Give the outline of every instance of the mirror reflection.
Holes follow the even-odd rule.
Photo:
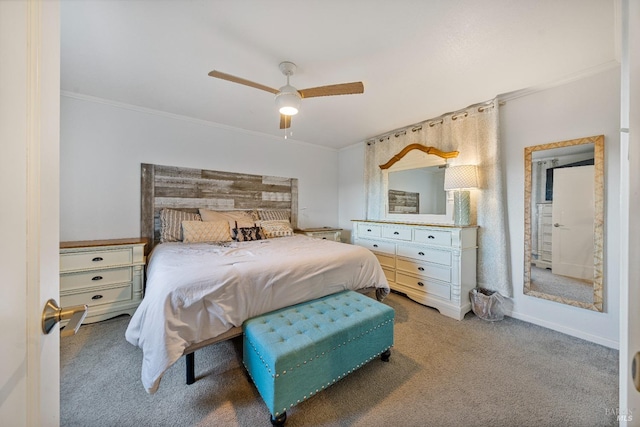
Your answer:
[[[418,144],[410,144],[393,156],[384,164],[380,166],[382,173],[382,217],[387,220],[440,224],[450,224],[454,223],[453,214],[453,201],[449,194],[444,190],[444,174],[448,159],[458,157],[458,151],[443,152],[435,148]]]
[[[525,267],[524,290],[525,294],[598,311],[602,311],[602,239],[603,207],[603,136],[598,136],[525,148]]]
[[[441,166],[432,166],[427,167],[388,172],[388,213],[395,214],[427,214],[444,215],[446,211],[447,194],[444,190],[444,174],[445,168]]]

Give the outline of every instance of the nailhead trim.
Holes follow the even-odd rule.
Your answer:
[[[374,330],[386,325],[395,319],[388,319],[380,323],[361,333],[356,337],[354,337],[342,343],[342,346],[360,339]],[[272,373],[270,366],[266,363],[262,356],[252,341],[248,340],[249,343],[262,362],[264,366],[273,378],[279,377],[281,375],[278,373]],[[333,349],[325,351],[315,355],[316,359],[337,349],[335,346]],[[291,367],[291,368],[283,370],[282,375],[285,375],[289,371],[293,371],[295,367]],[[310,363],[315,359],[312,357],[309,361]],[[303,364],[307,363],[306,359]],[[299,363],[296,367],[300,367]],[[338,348],[341,346],[339,343]]]

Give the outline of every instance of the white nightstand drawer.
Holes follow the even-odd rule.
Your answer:
[[[358,237],[381,237],[381,233],[382,227],[378,225],[364,224],[357,224]]]
[[[396,277],[396,283],[426,292],[428,295],[435,296],[448,300],[451,298],[450,285],[445,283],[438,283],[429,281],[423,278],[417,278],[397,272]]]
[[[132,250],[129,248],[124,249],[97,251],[78,252],[69,254],[61,254],[60,259],[60,272],[75,270],[92,269],[107,268],[113,266],[124,265],[128,265],[132,263]]]
[[[131,283],[124,285],[125,286],[103,289],[97,289],[75,293],[61,293],[61,303],[63,307],[67,306],[80,305],[85,304],[91,307],[91,306],[103,304],[108,304],[123,301],[127,301],[132,299],[132,286]],[[89,309],[89,314],[91,313]]]
[[[451,246],[452,242],[451,232],[447,231],[434,230],[422,229],[415,229],[414,232],[414,241],[418,243],[422,243],[445,246]]]
[[[382,230],[382,237],[387,238],[393,239],[411,241],[411,228],[394,227],[386,226]]]
[[[395,255],[395,244],[391,243],[376,241],[360,239],[356,239],[354,243],[359,246],[364,247],[374,252],[384,253],[386,254]]]
[[[399,245],[397,251],[398,256],[408,257],[422,261],[451,266],[452,259],[452,255],[450,251],[439,250],[423,247],[405,246]]]
[[[126,267],[124,268],[117,268],[105,270],[99,270],[90,272],[62,274],[60,278],[60,290],[67,290],[99,286],[129,282],[132,280],[132,272],[130,267]]]
[[[451,269],[417,261],[411,261],[399,258],[396,261],[396,266],[397,270],[401,270],[410,273],[448,282],[451,282]]]

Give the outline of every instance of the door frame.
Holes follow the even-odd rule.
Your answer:
[[[1,286],[3,325],[0,336],[3,343],[11,343],[2,350],[3,360],[0,378],[0,418],[3,424],[19,426],[58,426],[60,421],[59,374],[59,328],[48,335],[42,333],[41,320],[44,303],[50,298],[59,299],[59,149],[60,107],[60,31],[59,0],[21,0],[17,1],[0,1],[0,92],[0,138],[2,146],[0,198],[9,202],[10,209],[4,209],[0,226],[3,237],[1,246],[3,279],[8,281]]]

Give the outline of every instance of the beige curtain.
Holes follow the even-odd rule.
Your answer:
[[[506,226],[507,222],[498,132],[498,101],[494,100],[472,106],[464,110],[444,115],[403,129],[379,136],[367,141],[365,149],[365,186],[367,198],[367,219],[377,220],[384,219],[382,189],[382,172],[378,166],[385,163],[407,145],[416,143],[437,148],[443,151],[459,151],[459,157],[449,160],[449,165],[463,165],[474,164],[478,166],[480,189],[472,191],[472,215],[479,227],[478,234],[478,257],[477,280],[479,287],[495,290],[504,296],[513,297],[513,292],[509,272],[510,261]]]

